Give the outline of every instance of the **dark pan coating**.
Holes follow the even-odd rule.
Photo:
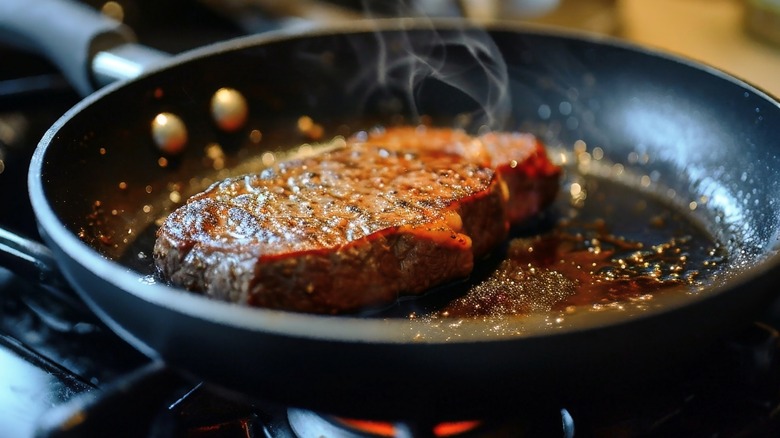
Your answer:
[[[443,282],[467,276],[471,272],[475,257],[483,256],[505,238],[509,226],[506,217],[506,187],[492,169],[464,159],[461,155],[432,150],[387,148],[350,142],[346,147],[309,157],[282,162],[257,174],[225,180],[195,196],[168,217],[158,233],[154,259],[162,276],[175,284],[224,300],[252,305],[307,312],[336,313],[392,303],[400,294],[417,294]]]

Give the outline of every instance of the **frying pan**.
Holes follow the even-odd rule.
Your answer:
[[[354,22],[341,27],[250,36],[179,55],[133,78],[111,84],[89,95],[59,119],[42,138],[29,167],[29,191],[41,234],[59,272],[105,323],[140,351],[181,373],[235,394],[343,415],[372,418],[467,418],[523,409],[547,401],[557,404],[651,378],[670,364],[687,359],[751,318],[774,298],[778,262],[780,170],[780,109],[776,100],[754,87],[713,68],[609,38],[513,24],[493,24],[485,28],[463,21],[398,20]],[[520,318],[438,321],[369,315],[324,316],[238,306],[179,290],[154,280],[149,261],[156,220],[190,192],[261,156],[310,141],[296,126],[302,115],[323,126],[325,139],[382,124],[417,121],[421,115],[447,127],[457,123],[474,133],[483,126],[532,132],[544,140],[572,175],[583,170],[566,157],[575,143],[599,147],[611,165],[594,177],[619,182],[616,198],[632,200],[646,195],[662,200],[721,243],[728,256],[721,270],[696,293],[660,295],[649,305]],[[250,120],[237,132],[221,132],[209,114],[209,97],[222,86],[239,90],[250,104]],[[162,111],[177,114],[188,128],[189,140],[183,154],[166,157],[153,143],[149,123]],[[29,29],[21,12],[34,7],[27,3],[17,11],[4,5],[0,15],[7,34]],[[83,92],[95,83],[82,64],[64,68]],[[217,143],[224,157],[218,169],[203,151]],[[47,251],[16,237],[5,241],[18,254],[25,246]],[[632,225],[619,211],[610,218],[616,227]],[[27,46],[42,46],[38,39],[27,38]],[[67,50],[44,45],[44,52]],[[494,87],[493,76],[507,88]]]

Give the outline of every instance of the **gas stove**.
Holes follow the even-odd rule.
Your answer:
[[[239,399],[221,392],[205,382],[192,381],[142,355],[100,322],[70,290],[53,291],[25,281],[0,267],[0,436],[18,437],[33,436],[272,437],[297,438],[322,437],[457,437],[580,436],[611,437],[730,436],[751,437],[780,436],[780,312],[768,312],[707,350],[694,361],[674,367],[661,385],[638,378],[636,384],[574,405],[546,407],[493,418],[469,418],[444,423],[412,421],[385,422],[347,418],[256,400]],[[37,234],[26,191],[27,160],[48,126],[80,99],[46,61],[13,49],[0,47],[0,57],[5,61],[0,76],[0,225],[33,238]],[[212,2],[165,2],[165,7],[150,1],[129,2],[127,21],[136,29],[142,42],[171,53],[278,25],[275,17],[242,15],[241,21],[209,6]],[[87,417],[72,416],[87,409]]]

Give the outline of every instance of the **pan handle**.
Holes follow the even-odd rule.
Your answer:
[[[113,81],[137,76],[147,69],[167,59],[169,55],[135,43],[136,39],[134,32],[127,26],[102,14],[88,6],[69,0],[1,0],[0,5],[0,40],[13,46],[42,55],[55,64],[81,95],[86,96],[96,89]]]
[[[47,247],[40,243],[20,236],[0,227],[0,266],[4,267],[26,280],[60,292],[68,289],[67,283],[57,266],[52,253]]]

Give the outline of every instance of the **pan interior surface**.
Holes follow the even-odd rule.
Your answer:
[[[259,331],[317,338],[399,342],[451,342],[546,335],[621,324],[629,317],[642,318],[684,308],[716,296],[729,296],[776,266],[779,210],[774,194],[778,193],[780,161],[774,151],[780,120],[778,105],[759,91],[713,70],[613,42],[570,37],[549,32],[497,28],[489,30],[445,26],[435,29],[418,24],[407,27],[319,33],[313,36],[247,39],[195,53],[138,80],[95,94],[66,115],[44,140],[31,172],[34,204],[41,213],[43,233],[73,259],[123,290],[163,308],[186,313],[195,318]],[[457,320],[422,321],[396,309],[370,317],[293,315],[264,309],[244,309],[176,291],[150,280],[150,257],[154,230],[163,216],[195,191],[256,159],[263,163],[301,144],[325,141],[376,126],[415,123],[423,119],[476,132],[488,128],[533,132],[547,143],[553,156],[568,169],[558,202],[539,222],[517,232],[519,237],[550,228],[550,222],[560,217],[612,221],[612,232],[629,238],[659,215],[666,215],[668,226],[707,243],[692,249],[698,264],[713,261],[713,251],[726,260],[691,293],[671,294],[595,312],[551,313],[520,318]],[[220,131],[209,114],[209,100],[222,86],[239,90],[250,104],[250,120],[236,132]],[[177,113],[187,126],[190,141],[182,155],[168,156],[156,149],[149,133],[150,122],[161,112]],[[576,210],[575,184],[590,195],[585,209]],[[320,136],[301,129],[300,120],[309,120],[323,129]],[[103,303],[111,300],[83,285],[89,297]],[[100,304],[112,320],[120,310]],[[430,58],[421,65],[416,61],[421,53]],[[418,305],[401,302],[404,309]]]

